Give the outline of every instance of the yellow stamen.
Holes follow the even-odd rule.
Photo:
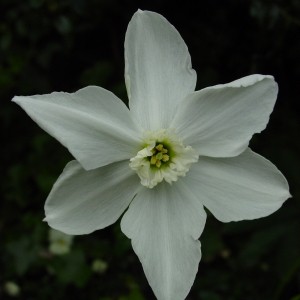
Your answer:
[[[169,155],[164,154],[162,157],[162,160],[163,162],[167,162],[169,159]]]
[[[155,165],[157,162],[157,160],[155,156],[152,156],[150,162],[150,164]]]
[[[155,147],[158,151],[162,151],[163,150],[163,146],[164,145],[160,144]]]
[[[157,156],[155,156],[157,160],[161,160],[163,158],[163,154],[160,152],[155,155]]]
[[[155,164],[157,168],[158,166],[158,169],[161,165],[161,161],[159,160],[157,160],[156,164]]]

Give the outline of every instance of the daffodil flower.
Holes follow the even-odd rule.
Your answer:
[[[46,220],[51,227],[69,234],[87,234],[112,224],[124,213],[121,222],[121,230],[131,240],[133,248],[140,260],[147,278],[158,300],[183,300],[190,290],[196,275],[201,255],[199,238],[203,230],[206,219],[205,207],[219,220],[225,222],[259,218],[269,215],[278,209],[289,196],[288,185],[284,177],[273,164],[247,147],[253,134],[260,132],[265,128],[275,103],[278,89],[273,76],[251,75],[227,84],[218,85],[195,91],[196,73],[192,68],[188,49],[177,30],[163,17],[157,13],[138,10],[130,22],[125,37],[125,78],[129,101],[129,108],[112,93],[100,87],[90,86],[73,93],[55,92],[47,95],[21,96],[13,98],[41,127],[68,148],[76,160],[69,162],[55,184],[45,204]]]
[[[51,228],[49,232],[49,250],[52,254],[59,255],[64,255],[70,252],[70,250],[73,240],[74,236],[66,234],[60,231]]]

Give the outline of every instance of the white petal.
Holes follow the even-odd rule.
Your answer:
[[[288,185],[287,181],[277,168],[269,161],[261,156],[248,149],[237,157],[229,158],[216,158],[200,157],[198,163],[193,165],[186,178],[184,178],[189,187],[198,197],[201,201],[213,214],[219,220],[225,222],[260,218],[271,214],[281,207],[284,201],[290,197]]]
[[[194,90],[196,82],[196,74],[191,65],[191,59],[186,45],[177,30],[162,16],[153,12],[139,10],[134,15],[128,26],[125,42],[125,76],[127,89],[130,102],[129,103],[130,109],[145,130],[154,130],[163,128],[167,128],[173,116],[175,107],[179,101],[183,99],[186,95]]]
[[[55,92],[50,94],[30,96],[25,97],[21,96],[12,99],[23,108],[33,120],[37,122],[41,127],[68,148],[73,155],[82,165],[87,170],[96,168],[117,161],[129,158],[133,156],[139,142],[138,137],[139,131],[132,121],[129,111],[123,102],[110,92],[99,87],[91,86],[82,89],[74,93]]]
[[[121,229],[132,241],[133,248],[142,263],[145,274],[158,300],[184,300],[193,283],[201,256],[199,237],[202,232],[206,219],[206,215],[202,205],[180,180],[171,186],[167,183],[162,183],[153,189],[144,189],[138,193],[132,202],[128,210],[124,215],[121,222]]]
[[[77,161],[71,161],[65,168],[63,172],[54,185],[52,190],[47,199],[45,206],[46,221],[53,228],[68,234],[86,234],[110,225],[116,221],[128,206],[136,193],[139,186],[139,180],[135,173],[128,167],[128,161],[117,162],[104,167],[88,171],[84,170]]]
[[[176,116],[173,121],[171,127],[176,128],[178,133],[182,136],[185,144],[190,145],[202,155],[216,157],[229,157],[238,155],[246,149],[253,134],[260,132],[265,128],[275,103],[278,90],[277,85],[272,76],[255,75],[251,75],[227,84],[210,87],[193,93],[180,103],[178,107]]]

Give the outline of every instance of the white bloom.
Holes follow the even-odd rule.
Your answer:
[[[92,262],[92,270],[96,273],[102,274],[103,273],[107,270],[108,266],[107,262],[103,261],[105,260],[99,259],[97,259]]]
[[[12,281],[6,281],[4,285],[4,289],[7,294],[12,297],[16,297],[20,295],[20,292],[21,290],[19,285]]]
[[[210,87],[195,92],[196,74],[192,68],[190,56],[187,47],[176,29],[161,15],[151,12],[137,11],[128,25],[125,42],[125,75],[130,110],[112,93],[99,87],[90,86],[71,94],[63,92],[25,97],[17,97],[13,99],[45,130],[66,146],[76,159],[68,164],[54,186],[45,204],[46,221],[54,228],[69,234],[86,234],[113,224],[126,210],[121,222],[121,229],[132,241],[133,248],[141,261],[148,280],[157,298],[161,300],[181,300],[186,297],[193,283],[201,256],[199,239],[205,223],[206,215],[203,206],[207,207],[216,218],[224,222],[259,218],[275,212],[289,196],[288,185],[282,174],[267,160],[247,148],[252,135],[264,129],[275,104],[278,88],[272,76],[252,75],[227,84]]]
[[[74,236],[67,234],[64,233],[58,230],[53,229],[51,228],[49,232],[49,243],[50,241],[49,247],[49,251],[54,254],[59,255],[63,255],[69,253],[73,240]]]

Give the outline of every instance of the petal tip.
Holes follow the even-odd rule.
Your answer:
[[[133,19],[140,17],[143,17],[141,16],[145,15],[146,10],[145,12],[145,10],[141,10],[140,7],[134,14],[132,18]]]
[[[15,96],[10,100],[13,102],[17,103],[21,100],[20,99],[19,100],[20,96]]]
[[[292,196],[294,195],[290,195],[292,194],[288,191],[287,190],[287,194],[286,194],[284,202],[294,197]]]
[[[274,81],[272,82],[277,85],[277,84],[273,76],[271,75],[253,74],[251,75],[250,75],[234,81],[231,83],[233,87],[247,87],[255,84],[264,80]]]

